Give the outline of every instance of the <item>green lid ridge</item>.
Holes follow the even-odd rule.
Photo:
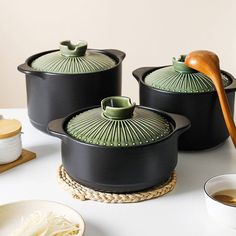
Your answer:
[[[185,73],[179,72],[175,70],[174,66],[170,66],[159,69],[158,69],[150,73],[146,76],[144,80],[146,84],[154,88],[156,88],[165,91],[184,93],[201,93],[206,92],[215,91],[215,88],[213,83],[210,78],[209,78],[203,74],[195,71],[190,73]],[[224,87],[228,86],[231,82],[229,78],[223,74],[222,75],[222,80]]]
[[[94,51],[87,50],[87,42],[81,42],[77,45],[73,45],[70,41],[64,41],[60,46],[60,51],[56,51],[45,54],[37,58],[31,63],[31,67],[36,70],[44,72],[58,73],[67,74],[72,74],[89,73],[98,72],[110,69],[116,65],[116,61],[112,58],[102,53]]]
[[[66,129],[68,133],[74,138],[82,142],[104,146],[122,147],[129,146],[136,146],[155,142],[170,134],[173,129],[171,124],[167,121],[165,117],[157,113],[143,108],[135,107],[132,113],[132,117],[123,119],[119,119],[109,118],[103,115],[104,109],[100,108],[95,108],[81,113],[72,118],[67,124]]]

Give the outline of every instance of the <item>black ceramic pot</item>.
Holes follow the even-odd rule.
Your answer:
[[[149,86],[145,82],[145,77],[152,72],[166,67],[144,67],[136,70],[132,73],[139,83],[140,105],[146,106],[170,112],[181,114],[189,118],[191,122],[191,128],[186,133],[182,134],[179,140],[179,150],[200,150],[214,147],[225,141],[229,135],[225,123],[221,109],[216,91],[203,92],[199,93],[188,93],[167,91]],[[221,71],[222,75],[228,78],[230,84],[224,88],[228,99],[232,114],[234,113],[234,104],[236,85],[236,81],[233,76],[225,71]]]
[[[156,141],[145,142],[132,146],[116,146],[96,144],[94,144],[92,138],[90,142],[87,138],[87,143],[76,139],[69,134],[67,130],[67,125],[69,121],[78,115],[82,114],[91,109],[84,109],[72,114],[65,118],[54,120],[49,123],[49,130],[50,134],[61,139],[61,152],[63,165],[67,173],[76,181],[90,188],[106,192],[114,192],[119,193],[140,191],[151,187],[159,185],[168,180],[176,166],[177,162],[178,148],[178,137],[190,127],[190,121],[182,115],[170,114],[144,107],[136,106],[137,113],[134,116],[140,115],[144,109],[145,114],[150,112],[163,117],[169,124],[171,128],[171,132],[164,137]],[[138,129],[141,128],[144,136],[146,132],[152,132],[151,125],[156,125],[152,117],[146,124],[143,118],[141,122],[138,116],[136,121],[131,121],[136,130],[130,128],[130,132],[134,132],[134,136],[130,135],[130,137],[139,140],[143,138]],[[103,133],[103,139],[110,138],[106,135],[116,136],[114,129],[103,124],[105,117],[101,117],[103,123],[97,127],[93,133],[91,129],[83,132],[91,133],[92,137],[95,132],[99,132]],[[72,124],[71,127],[81,127],[89,119],[83,119],[81,125]],[[121,124],[117,126],[123,127],[119,134],[126,130]],[[94,119],[97,121],[97,113]],[[145,124],[150,128],[146,129]],[[92,109],[96,112],[96,107]],[[90,124],[94,124],[93,119]],[[127,137],[123,139],[130,140]],[[127,122],[127,117],[124,121]],[[133,137],[140,135],[140,137]]]
[[[122,61],[126,54],[117,50],[93,50],[89,49],[87,51],[89,54],[93,53],[106,55],[107,56],[114,60],[115,64],[112,68],[93,72],[89,71],[84,73],[77,73],[47,72],[35,69],[31,67],[32,62],[41,57],[50,54],[58,52],[60,50],[56,50],[39,53],[28,58],[24,64],[18,66],[18,70],[26,74],[27,103],[28,107],[28,113],[30,120],[34,127],[44,132],[47,132],[47,128],[49,121],[58,118],[63,117],[79,109],[100,104],[100,101],[107,96],[120,95],[121,91]],[[84,69],[90,69],[85,64]],[[93,63],[96,67],[96,63]]]

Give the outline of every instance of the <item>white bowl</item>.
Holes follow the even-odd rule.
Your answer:
[[[220,223],[221,223],[232,228],[236,229],[236,207],[227,205],[216,200],[211,197],[214,193],[228,189],[236,189],[236,174],[225,174],[227,175],[223,175],[217,176],[212,178],[207,181],[206,182],[204,186],[205,195],[205,199],[207,210],[209,214],[212,218]]]
[[[47,213],[52,212],[56,215],[64,216],[68,220],[75,224],[79,224],[80,230],[78,236],[82,236],[84,234],[85,226],[84,222],[81,216],[73,209],[63,204],[55,202],[50,201],[36,200],[31,200],[27,201],[22,201],[11,203],[4,205],[0,206],[0,236],[5,235],[9,236],[16,229],[21,225],[21,221],[22,217],[27,218],[31,214],[36,211],[40,211],[44,214]]]

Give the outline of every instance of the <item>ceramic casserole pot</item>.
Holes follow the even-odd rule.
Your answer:
[[[47,131],[48,122],[54,119],[65,116],[76,110],[86,107],[98,105],[102,99],[108,96],[121,95],[121,71],[122,61],[126,54],[117,50],[99,50],[87,49],[87,42],[81,41],[75,45],[68,41],[64,41],[60,43],[60,50],[55,50],[43,52],[29,57],[24,64],[18,66],[18,70],[26,74],[27,101],[28,107],[28,114],[31,122],[35,127],[44,132]]]
[[[213,83],[207,76],[188,67],[184,64],[185,56],[181,56],[178,60],[173,59],[173,65],[161,67],[147,67],[139,68],[132,73],[139,83],[140,93],[140,104],[144,106],[148,106],[156,109],[160,109],[168,112],[179,113],[189,118],[191,122],[191,128],[179,138],[179,149],[184,150],[199,150],[213,147],[225,141],[229,136],[222,113],[217,93]],[[232,75],[225,71],[221,70],[222,80],[232,114],[234,111],[234,104],[236,85],[236,80]]]
[[[105,192],[132,192],[142,190],[154,186],[159,185],[168,180],[177,163],[178,141],[179,135],[189,128],[190,124],[189,120],[183,116],[174,114],[170,114],[141,106],[137,106],[126,97],[108,97],[101,101],[101,107],[94,107],[80,110],[64,118],[55,120],[49,123],[49,132],[62,140],[61,147],[63,165],[67,173],[76,181],[88,187]]]

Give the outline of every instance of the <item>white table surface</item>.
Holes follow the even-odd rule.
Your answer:
[[[6,118],[15,118],[20,120],[23,124],[23,131],[22,140],[24,148],[28,149],[37,153],[36,159],[0,174],[0,205],[11,202],[30,199],[51,200],[64,203],[76,209],[84,218],[86,225],[86,236],[151,236],[158,235],[205,236],[231,236],[236,235],[236,230],[229,229],[211,220],[208,216],[205,208],[203,186],[205,181],[209,178],[216,175],[228,173],[236,173],[236,152],[230,140],[228,140],[221,146],[213,150],[198,152],[179,153],[179,159],[177,167],[177,184],[174,190],[170,193],[160,198],[139,203],[125,204],[112,204],[100,203],[92,201],[81,201],[73,199],[68,193],[61,188],[57,181],[57,169],[61,163],[60,150],[60,140],[45,134],[33,128],[28,119],[26,109],[0,109],[0,113]]]

